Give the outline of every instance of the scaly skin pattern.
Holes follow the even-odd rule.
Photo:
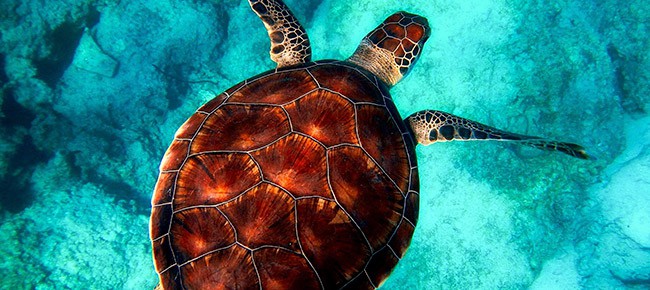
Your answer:
[[[413,66],[422,50],[422,46],[427,40],[430,35],[430,29],[427,20],[420,16],[401,11],[390,16],[381,24],[364,38],[354,54],[347,60],[366,69],[384,81],[387,85],[392,86],[404,77]]]
[[[491,140],[517,142],[523,145],[529,146],[544,150],[561,152],[582,159],[591,159],[582,146],[576,144],[556,141],[534,136],[528,136],[505,131],[447,113],[441,111],[429,110],[425,110],[413,114],[406,119],[409,124],[418,143],[424,145],[429,145],[437,142],[441,142],[457,140],[463,141],[484,140]]]
[[[254,12],[258,15],[266,27],[271,43],[271,49],[270,51],[271,59],[277,63],[277,67],[280,68],[305,63],[311,61],[311,49],[309,40],[305,30],[292,13],[282,1],[266,0],[250,0],[249,3]]]

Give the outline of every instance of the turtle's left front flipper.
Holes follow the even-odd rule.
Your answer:
[[[517,142],[521,144],[534,147],[540,149],[552,151],[558,151],[582,159],[591,159],[582,146],[576,144],[556,141],[533,136],[529,136],[512,133],[501,130],[447,113],[439,111],[425,110],[413,114],[405,120],[410,127],[418,144],[427,145],[438,142],[458,140],[462,141],[481,140],[492,140]]]
[[[267,30],[271,43],[270,55],[272,60],[277,63],[278,68],[305,63],[311,61],[311,49],[309,40],[306,31],[286,5],[280,0],[249,0],[250,6],[263,22]]]

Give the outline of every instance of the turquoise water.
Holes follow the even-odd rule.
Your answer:
[[[597,160],[587,161],[496,142],[452,142],[417,148],[421,185],[420,220],[410,249],[382,289],[597,289],[650,287],[650,78],[649,10],[647,1],[600,1],[598,5],[580,1],[400,1],[286,0],[309,32],[315,59],[348,57],[363,36],[394,11],[404,10],[428,17],[433,32],[415,69],[391,91],[402,116],[424,109],[439,109],[516,132],[555,138],[584,145]],[[0,14],[0,81],[2,85],[0,128],[0,289],[152,289],[156,284],[148,236],[149,201],[161,157],[176,129],[201,103],[243,79],[274,67],[269,57],[266,31],[244,0],[199,1],[164,0],[160,1],[4,1]]]

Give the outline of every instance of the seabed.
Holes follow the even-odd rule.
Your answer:
[[[643,0],[564,1],[472,1],[286,0],[310,34],[314,59],[342,59],[350,56],[363,36],[394,11],[403,10],[428,17],[433,32],[414,70],[391,91],[402,117],[423,109],[442,110],[508,130],[583,144],[596,159],[588,161],[496,142],[452,142],[417,148],[421,187],[420,218],[410,249],[381,289],[647,289],[650,285],[650,41],[650,5]],[[148,237],[149,200],[157,174],[158,162],[177,129],[198,106],[241,80],[275,67],[269,58],[267,33],[245,0],[196,1],[176,0],[99,1],[95,0],[29,1],[5,0],[0,15],[0,219],[0,289],[151,289],[157,284]]]

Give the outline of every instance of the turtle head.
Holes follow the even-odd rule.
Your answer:
[[[430,29],[426,18],[413,14],[401,11],[390,16],[382,23],[365,37],[355,52],[348,60],[353,63],[360,66],[374,74],[390,86],[394,85],[406,75],[413,66],[422,50],[424,44],[430,35]]]

